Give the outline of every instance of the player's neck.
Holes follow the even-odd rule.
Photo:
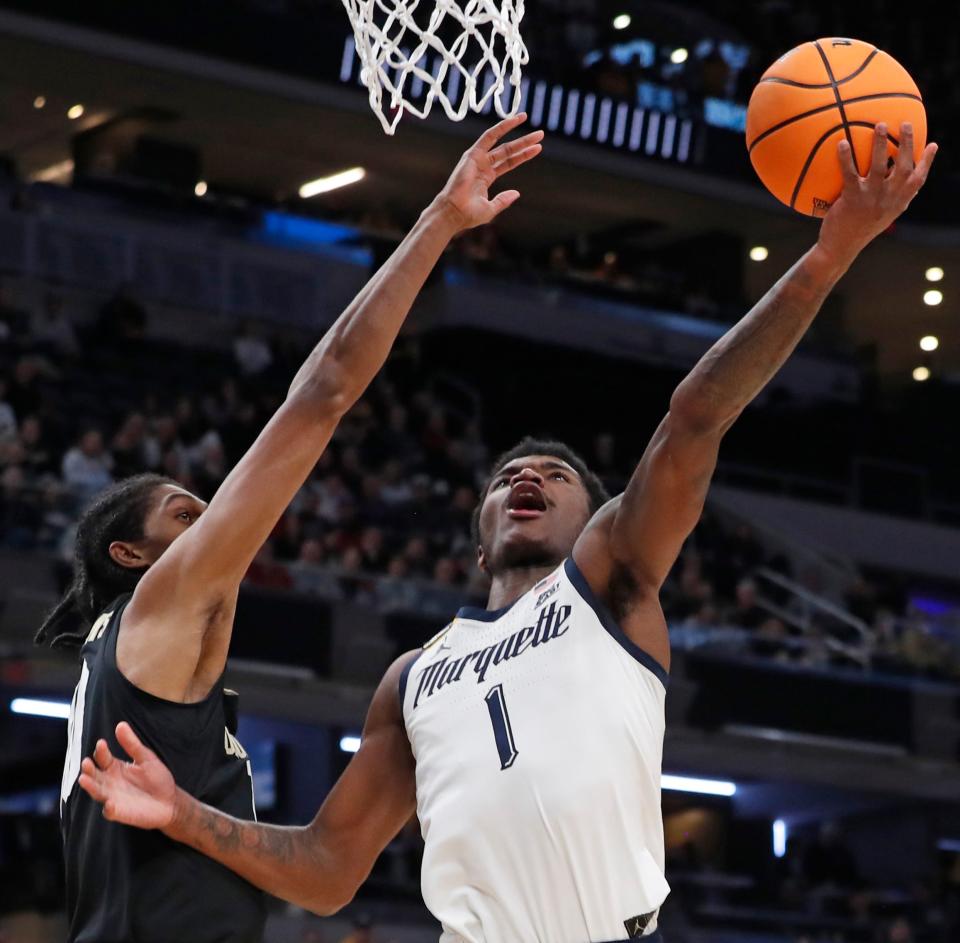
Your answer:
[[[511,568],[493,577],[487,604],[487,610],[496,610],[509,605],[525,593],[538,582],[556,569],[556,564],[549,564],[527,567]]]

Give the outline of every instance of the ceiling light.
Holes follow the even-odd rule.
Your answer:
[[[33,102],[33,107],[38,110],[44,108],[46,104],[46,99],[43,95],[38,95]]]
[[[787,839],[787,825],[782,819],[778,819],[773,822],[772,829],[773,852],[775,857],[782,858],[786,855]]]
[[[10,710],[14,713],[35,716],[63,719],[68,719],[70,710],[70,704],[66,702],[18,697],[13,699],[10,703]]]
[[[923,300],[926,305],[931,306],[939,305],[943,300],[943,293],[937,289],[930,289],[923,293]]]
[[[80,118],[84,113],[84,106],[81,104],[76,104],[68,108],[67,115],[70,120],[75,120]]]
[[[752,247],[749,251],[749,257],[752,261],[761,262],[767,259],[769,254],[767,247],[760,245]]]
[[[925,274],[926,280],[932,282],[938,282],[942,280],[944,276],[944,269],[938,266],[933,266],[926,269]]]
[[[930,352],[937,350],[939,346],[939,339],[933,335],[926,335],[920,339],[919,346],[923,351]]]
[[[736,785],[732,782],[697,778],[667,774],[663,774],[661,783],[663,789],[670,790],[729,797],[736,793]]]
[[[34,171],[29,174],[29,179],[36,182],[65,183],[69,181],[69,178],[75,169],[73,160],[68,158]]]
[[[632,20],[631,15],[623,13],[616,16],[612,22],[613,28],[617,30],[622,30],[627,28],[630,24]]]
[[[672,50],[670,57],[670,61],[675,64],[682,64],[688,59],[688,49],[681,47]]]
[[[195,195],[198,197],[202,197],[207,194],[208,189],[208,185],[205,181],[201,180],[196,183],[194,190]]]
[[[339,745],[341,751],[351,753],[356,753],[360,747],[361,739],[359,736],[345,735],[340,738]]]
[[[300,187],[299,194],[301,198],[308,198],[340,188],[360,181],[366,177],[366,170],[361,167],[355,167],[337,173],[308,182]]]
[[[914,368],[912,374],[913,379],[918,382],[923,382],[929,379],[931,375],[931,372],[928,367],[922,365]]]

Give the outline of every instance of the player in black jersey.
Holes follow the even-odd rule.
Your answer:
[[[38,632],[37,641],[79,647],[83,666],[72,704],[61,794],[61,817],[67,873],[69,940],[73,943],[246,943],[262,938],[264,907],[260,892],[226,868],[156,832],[147,833],[109,820],[78,784],[81,762],[102,738],[116,751],[115,727],[127,719],[190,794],[222,812],[247,820],[255,818],[250,765],[235,735],[235,697],[221,685],[230,640],[239,585],[254,556],[318,460],[339,421],[378,372],[416,296],[441,253],[456,233],[490,221],[520,196],[512,189],[490,198],[488,190],[499,177],[539,154],[542,131],[502,144],[499,140],[526,120],[522,114],[498,123],[465,152],[447,183],[391,257],[325,335],[294,378],[285,401],[207,505],[169,479],[147,474],[122,481],[101,494],[84,513],[78,526],[73,584]]]

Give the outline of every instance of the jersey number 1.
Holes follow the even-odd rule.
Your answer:
[[[513,764],[518,754],[506,705],[502,684],[498,684],[490,689],[485,697],[494,733],[495,740],[501,763],[501,770],[506,770]]]

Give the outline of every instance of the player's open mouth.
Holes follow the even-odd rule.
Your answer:
[[[546,500],[542,489],[531,481],[523,481],[514,485],[510,492],[507,503],[507,514],[514,519],[531,519],[541,516],[547,509]]]

